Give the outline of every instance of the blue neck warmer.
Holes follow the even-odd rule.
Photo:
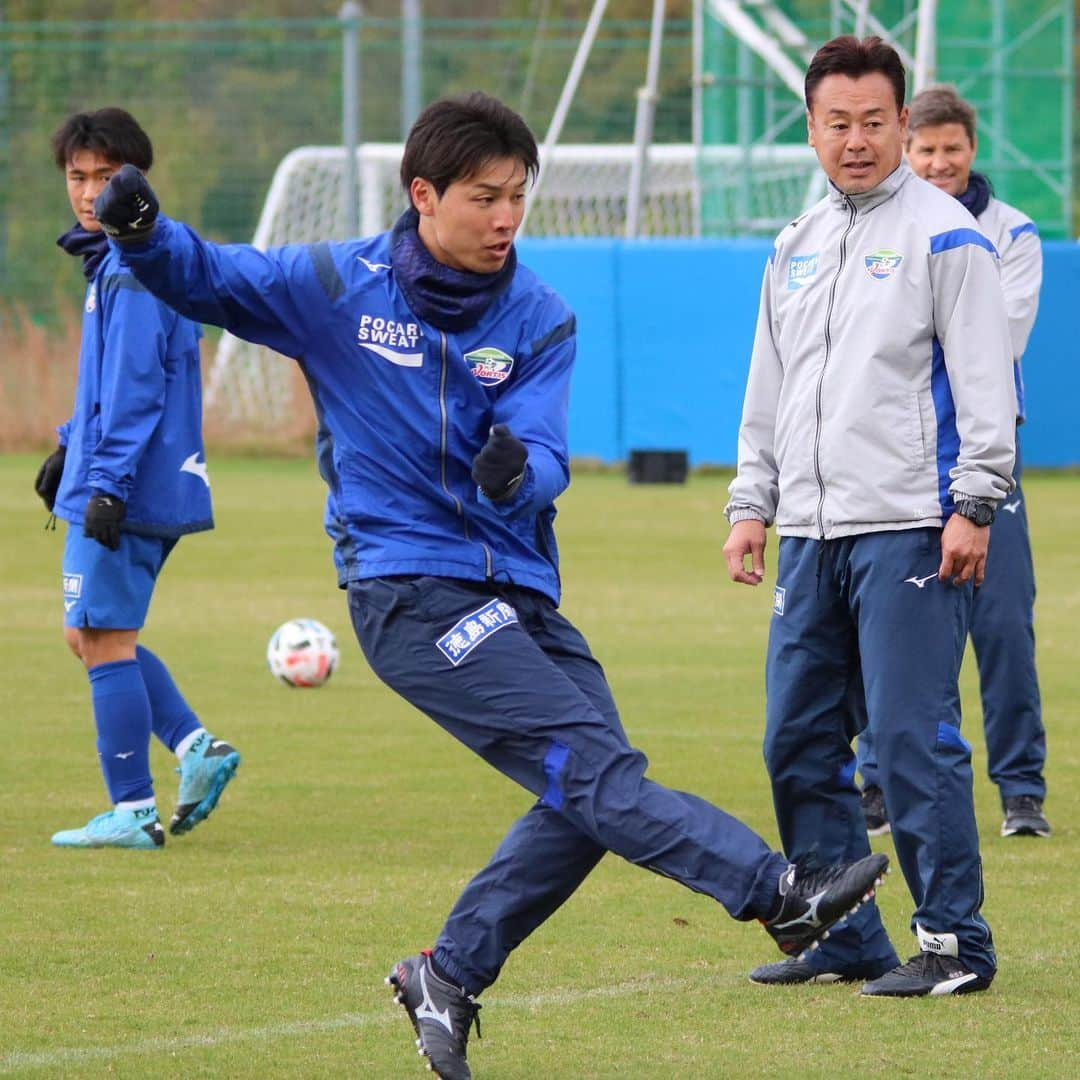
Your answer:
[[[77,224],[57,239],[56,244],[70,255],[83,257],[83,273],[87,280],[92,280],[97,270],[108,251],[108,238],[104,232],[90,232]]]
[[[391,258],[395,279],[412,310],[425,321],[446,332],[456,333],[474,326],[512,281],[517,266],[516,253],[512,247],[503,267],[495,273],[483,274],[457,270],[439,262],[431,255],[418,235],[419,213],[411,207],[398,220],[392,230],[390,244]]]
[[[975,172],[970,172],[967,189],[956,197],[973,216],[977,217],[984,212],[993,193],[989,180],[982,174]]]

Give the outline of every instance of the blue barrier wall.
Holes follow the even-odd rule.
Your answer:
[[[692,465],[734,463],[744,384],[754,335],[761,276],[772,242],[760,240],[645,241],[524,239],[519,245],[521,260],[559,291],[578,315],[579,345],[570,412],[570,453],[611,462],[625,459],[631,449],[687,449]],[[1040,309],[1024,360],[1029,420],[1022,431],[1026,466],[1080,466],[1080,244],[1047,241]]]

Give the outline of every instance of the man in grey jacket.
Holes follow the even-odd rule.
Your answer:
[[[914,900],[919,953],[901,965],[874,905],[867,905],[816,952],[754,970],[752,981],[771,984],[861,978],[863,995],[910,996],[986,990],[997,968],[990,930],[980,913],[983,889],[972,793],[971,751],[960,733],[959,671],[968,630],[974,585],[982,583],[994,510],[1012,488],[1015,407],[1009,334],[994,248],[961,203],[916,177],[903,158],[907,119],[904,70],[897,53],[877,38],[840,37],[818,49],[805,76],[809,139],[830,182],[827,197],[780,233],[766,269],[739,439],[738,469],[725,512],[732,527],[724,550],[732,580],[755,586],[763,580],[766,527],[774,523],[781,539],[766,669],[767,703],[765,753],[783,847],[790,858],[811,862],[855,858],[869,850],[850,744],[866,716],[875,738],[881,782],[891,812],[896,851]]]
[[[1022,491],[1018,428],[1015,488],[994,521],[986,581],[975,593],[970,627],[979,673],[989,776],[999,789],[1004,813],[1002,836],[1050,836],[1051,828],[1044,814],[1046,743],[1036,665],[1033,617],[1035,581],[1026,510]],[[994,197],[988,179],[972,169],[977,147],[975,109],[950,85],[936,85],[919,92],[911,102],[906,158],[916,174],[960,201],[976,217],[980,230],[993,242],[1001,257],[1001,278],[1010,329],[1018,427],[1026,417],[1020,360],[1035,320],[1042,277],[1042,252],[1037,227],[1024,213]],[[864,735],[858,743],[859,767],[863,782],[863,806],[869,832],[888,832],[889,822],[871,737]]]

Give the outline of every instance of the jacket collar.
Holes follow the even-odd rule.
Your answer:
[[[830,203],[834,208],[846,211],[853,205],[859,213],[865,213],[888,200],[914,175],[906,160],[902,157],[899,165],[875,187],[865,192],[856,194],[845,194],[830,180],[828,184],[828,196]]]
[[[430,254],[418,235],[419,213],[412,207],[402,215],[391,231],[390,246],[394,276],[411,309],[423,319],[439,329],[453,333],[461,332],[477,324],[490,306],[510,285],[516,269],[516,254],[513,246],[505,263],[499,271],[491,274],[481,274],[457,270],[439,262]]]
[[[92,280],[108,252],[108,236],[103,232],[89,232],[76,223],[73,227],[58,238],[56,244],[69,254],[83,259],[83,273],[87,280]]]

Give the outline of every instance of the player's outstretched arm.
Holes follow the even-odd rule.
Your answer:
[[[303,356],[312,329],[324,325],[328,299],[307,247],[298,245],[264,253],[249,245],[219,245],[203,240],[194,230],[161,214],[158,200],[145,176],[132,165],[124,165],[109,181],[93,205],[102,228],[120,248],[125,265],[152,294],[189,319],[226,328],[240,338],[269,346],[287,356]]]

